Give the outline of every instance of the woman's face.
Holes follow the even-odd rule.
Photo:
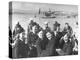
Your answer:
[[[47,34],[46,32],[46,37],[50,40],[52,37],[52,35],[49,31]]]
[[[37,26],[36,25],[32,27],[32,32],[35,33],[37,32]]]
[[[68,27],[68,25],[66,23],[65,26],[66,30]]]
[[[45,22],[44,24],[45,28],[48,27],[48,22]]]
[[[64,37],[64,41],[68,41],[68,38],[67,33]]]
[[[39,38],[41,38],[42,40],[43,36],[43,31],[40,31],[38,34]]]

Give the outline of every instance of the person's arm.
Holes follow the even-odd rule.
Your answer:
[[[14,48],[17,42],[17,40],[15,40],[14,43],[10,43],[10,44],[12,47],[13,48]]]
[[[37,48],[38,56],[40,56],[41,52],[41,47],[40,49],[39,42],[36,47]]]
[[[71,47],[68,47],[65,52],[61,49],[56,51],[58,52],[57,53],[60,55],[69,55],[73,52],[72,51]]]
[[[56,49],[56,51],[60,56],[64,55],[64,52],[60,49]]]

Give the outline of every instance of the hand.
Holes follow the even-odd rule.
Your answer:
[[[31,49],[33,48],[29,47],[31,51]]]
[[[35,47],[36,47],[36,45],[32,45]]]
[[[56,49],[56,51],[61,51],[61,49]]]
[[[37,45],[32,44],[32,46],[36,47]]]

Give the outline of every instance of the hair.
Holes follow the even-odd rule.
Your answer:
[[[52,32],[49,31],[45,34],[50,33],[52,36]]]
[[[64,23],[67,25],[69,25],[69,23]]]

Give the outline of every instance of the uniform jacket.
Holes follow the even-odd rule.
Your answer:
[[[54,55],[55,49],[55,41],[53,37],[48,43],[45,50],[42,51],[40,56],[43,56],[41,57],[46,56],[50,56]]]

